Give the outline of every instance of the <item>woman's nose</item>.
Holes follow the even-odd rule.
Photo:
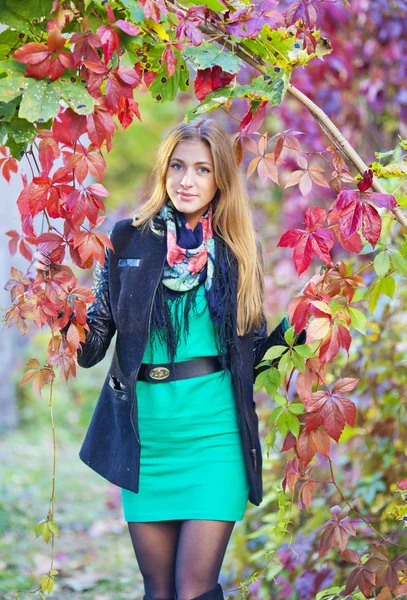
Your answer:
[[[194,174],[192,169],[188,169],[188,167],[185,171],[184,175],[182,178],[181,182],[183,186],[190,187],[194,182]]]

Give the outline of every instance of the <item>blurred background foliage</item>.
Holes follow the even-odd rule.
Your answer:
[[[339,445],[332,443],[333,472],[339,489],[354,507],[383,537],[392,534],[391,541],[407,547],[405,532],[405,499],[397,491],[396,482],[406,477],[407,432],[407,377],[406,364],[407,288],[400,283],[393,298],[382,295],[372,315],[363,299],[357,306],[367,315],[367,335],[354,334],[349,360],[342,350],[331,367],[329,382],[345,376],[361,379],[352,397],[358,410],[355,428],[346,428]],[[56,567],[60,572],[51,597],[67,600],[125,600],[142,596],[142,584],[121,510],[119,489],[95,475],[79,460],[78,452],[109,365],[111,349],[106,359],[90,370],[79,369],[77,379],[67,386],[58,378],[55,384],[54,403],[57,443],[56,521],[60,524],[61,538],[57,538]],[[305,70],[296,69],[292,81],[332,117],[368,163],[375,159],[374,152],[394,149],[398,134],[405,138],[407,106],[406,42],[407,16],[405,2],[355,0],[347,11],[341,2],[319,4],[321,33],[330,39],[335,52],[321,61],[312,61]],[[249,504],[243,521],[236,524],[223,567],[221,581],[229,597],[239,597],[238,585],[269,563],[263,578],[251,584],[249,597],[258,600],[315,600],[319,591],[343,583],[353,566],[341,559],[337,550],[330,550],[324,558],[318,559],[319,538],[315,533],[330,517],[329,508],[338,503],[345,511],[347,503],[331,481],[330,464],[319,455],[312,476],[318,481],[309,512],[297,506],[297,494],[290,512],[289,497],[281,496],[281,483],[289,453],[279,453],[281,438],[274,453],[264,454],[264,499],[259,508]],[[19,429],[2,435],[0,446],[3,466],[0,482],[0,598],[11,599],[16,589],[32,589],[37,575],[49,567],[49,550],[41,539],[35,540],[34,525],[42,519],[49,499],[52,464],[51,430],[47,400],[36,397],[28,385],[18,389]],[[113,150],[106,156],[108,167],[104,183],[109,191],[105,229],[118,219],[127,217],[148,195],[157,145],[172,126],[183,119],[185,112],[195,103],[192,93],[179,95],[176,103],[156,105],[148,95],[137,98],[143,121],[115,134]],[[247,181],[256,223],[264,248],[269,330],[278,323],[290,301],[319,266],[315,264],[300,279],[296,276],[290,250],[275,247],[282,233],[291,227],[301,227],[306,206],[329,205],[334,198],[332,190],[314,186],[309,196],[303,198],[297,187],[284,190],[269,182],[265,188],[254,175]],[[270,111],[262,129],[271,135],[288,128],[305,132],[299,138],[314,164],[324,164],[319,154],[329,144],[308,112],[291,98],[286,98],[281,107]],[[45,334],[31,328],[27,347],[16,356],[13,378],[17,388],[28,358],[45,354]],[[350,540],[350,548],[366,552],[370,541],[380,539],[363,520],[349,513],[358,535]],[[267,419],[275,403],[261,391],[256,397],[262,437],[268,432]],[[339,247],[333,250],[333,258],[363,267],[363,257],[352,258]],[[214,115],[232,135],[237,129],[237,121],[218,110]],[[386,244],[395,237],[393,221],[384,219],[381,241]],[[233,105],[232,114],[239,121],[248,108],[241,100]],[[287,173],[298,167],[288,151],[284,156]],[[391,557],[400,554],[403,549],[389,545]],[[84,283],[90,283],[91,271],[80,274]],[[247,152],[242,167],[244,173],[252,156]],[[282,535],[281,523],[288,523],[289,534]],[[368,250],[364,257],[367,262],[373,259]],[[294,381],[289,392],[295,395]]]

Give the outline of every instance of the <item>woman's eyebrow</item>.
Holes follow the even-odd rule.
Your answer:
[[[205,164],[207,164],[211,166],[213,165],[210,162],[206,161],[199,161],[194,163],[196,165]],[[175,160],[180,163],[185,164],[185,162],[181,159],[179,159],[175,157],[174,157],[170,159],[171,161]]]

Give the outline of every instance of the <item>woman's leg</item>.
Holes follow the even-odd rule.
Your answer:
[[[177,551],[175,576],[177,595],[177,600],[190,600],[216,587],[225,554],[235,521],[199,520],[184,520],[181,526]]]
[[[181,522],[176,520],[149,522],[127,522],[138,565],[144,581],[145,594],[155,600],[167,600],[175,597],[175,568],[177,547]]]

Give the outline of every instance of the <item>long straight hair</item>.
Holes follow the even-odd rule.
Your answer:
[[[158,148],[154,170],[155,182],[150,198],[133,214],[133,225],[144,229],[150,224],[154,216],[158,214],[168,198],[166,187],[166,177],[170,158],[177,144],[183,141],[202,141],[208,145],[211,151],[214,167],[214,176],[218,189],[213,200],[213,231],[223,239],[237,259],[239,267],[238,274],[237,323],[238,335],[243,335],[255,327],[260,327],[263,319],[264,287],[263,265],[260,247],[256,239],[251,208],[240,170],[235,158],[232,142],[224,128],[214,120],[201,118],[189,123],[181,122],[171,131]]]

